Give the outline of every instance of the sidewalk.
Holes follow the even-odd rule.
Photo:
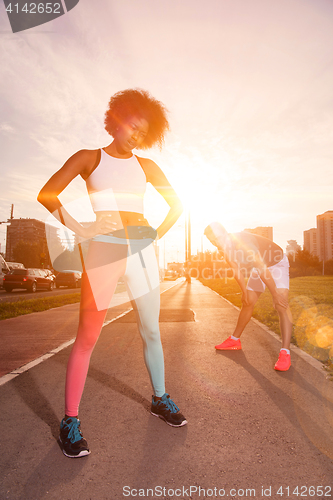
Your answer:
[[[160,327],[165,356],[166,388],[187,418],[189,425],[179,429],[172,428],[149,413],[151,389],[142,354],[142,342],[130,314],[105,326],[93,354],[80,412],[83,430],[92,451],[90,456],[79,459],[69,459],[63,456],[56,441],[63,412],[64,380],[69,347],[0,387],[1,423],[0,498],[14,500],[46,499],[77,500],[119,500],[125,498],[201,499],[216,498],[295,499],[303,493],[302,498],[332,498],[333,456],[333,383],[328,381],[318,362],[310,364],[297,348],[292,348],[292,367],[287,373],[278,373],[273,368],[279,352],[279,341],[257,323],[251,322],[242,339],[243,350],[236,352],[216,352],[214,346],[230,334],[237,318],[238,311],[223,299],[195,280],[191,285],[181,282],[161,295],[162,306]],[[57,324],[49,323],[49,336],[58,328]]]

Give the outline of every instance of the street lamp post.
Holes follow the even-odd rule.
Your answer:
[[[187,214],[185,214],[185,260],[187,263],[188,259],[188,238],[187,221]]]
[[[191,260],[191,226],[190,211],[188,211],[188,260]]]
[[[190,261],[191,257],[191,226],[190,211],[188,210],[186,215],[185,218],[185,258],[186,262]]]

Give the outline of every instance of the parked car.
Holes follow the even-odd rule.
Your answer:
[[[81,279],[82,273],[78,271],[68,270],[69,271],[65,270],[66,271],[61,272],[56,276],[55,280],[55,284],[57,288],[62,287],[60,286],[65,286],[69,288],[76,288],[81,286]]]
[[[0,271],[0,287],[2,290],[3,286],[3,281],[5,276],[7,272],[8,271],[3,269],[3,267]]]
[[[41,272],[45,274],[44,275],[52,281],[53,287],[54,288],[56,287],[55,280],[56,277],[51,270],[47,269],[40,269]]]
[[[47,276],[51,277],[53,281],[55,281],[55,277],[56,277],[50,269],[42,269],[42,270],[45,274]]]
[[[168,270],[165,272],[164,279],[164,280],[171,281],[173,281],[177,279],[179,275],[178,275],[177,271],[172,270]]]
[[[35,292],[40,289],[54,290],[54,281],[52,277],[46,275],[43,269],[34,269],[30,268],[26,269],[23,269],[14,269],[9,272],[3,279],[3,286],[7,292],[11,292],[14,289],[25,289],[30,292]]]
[[[25,269],[24,265],[22,263],[12,262],[7,262],[7,264],[10,270],[17,269]]]
[[[0,253],[0,288],[3,288],[3,279],[5,276],[10,270],[6,262]]]

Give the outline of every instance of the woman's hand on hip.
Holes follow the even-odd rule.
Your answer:
[[[111,233],[119,229],[118,225],[111,216],[106,215],[101,217],[90,225],[84,228],[84,234],[85,238],[89,239],[94,237],[98,235]]]

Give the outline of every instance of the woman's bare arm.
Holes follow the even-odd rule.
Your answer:
[[[69,214],[62,205],[58,197],[61,192],[68,186],[73,179],[79,175],[84,179],[89,176],[96,162],[97,155],[97,151],[91,150],[80,150],[67,160],[61,169],[56,172],[47,182],[38,194],[37,199],[54,217],[71,230],[83,238],[89,238],[101,233],[105,233],[114,228],[108,218],[103,219],[97,223],[93,223],[90,227],[84,227]]]
[[[151,183],[153,186],[166,201],[170,208],[169,212],[163,221],[157,229],[158,238],[162,238],[166,234],[179,218],[183,211],[182,204],[176,193],[170,184],[165,175],[157,164],[150,159],[140,158],[140,163],[146,175],[147,181]]]

